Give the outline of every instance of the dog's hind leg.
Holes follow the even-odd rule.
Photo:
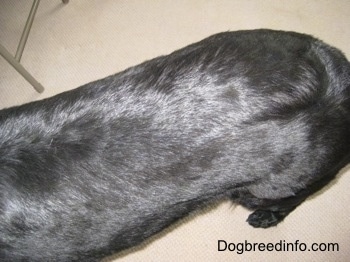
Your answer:
[[[247,221],[251,226],[255,227],[259,227],[266,228],[277,225],[280,222],[301,203],[305,200],[307,196],[303,195],[299,196],[295,196],[281,199],[264,199],[258,198],[254,196],[246,190],[240,190],[231,195],[231,199],[235,202],[237,202],[247,208],[255,211],[248,217]]]

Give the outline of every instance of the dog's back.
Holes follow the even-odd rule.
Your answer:
[[[347,162],[350,154],[350,64],[340,52],[309,36],[295,33],[264,30],[221,33],[166,56],[154,59],[120,73],[48,99],[0,111],[0,260],[6,261],[95,261],[104,256],[137,244],[192,211],[212,201],[230,197],[248,207],[269,212],[273,210],[278,223],[307,196],[306,191],[316,183],[334,175]],[[252,216],[249,221],[253,226],[272,226],[277,222]]]

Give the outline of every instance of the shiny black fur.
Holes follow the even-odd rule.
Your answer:
[[[255,211],[249,216],[248,221],[253,227],[269,227],[278,223],[310,194],[325,184],[350,160],[350,65],[341,52],[308,35],[279,31],[256,30],[220,33],[168,55],[156,58],[117,74],[47,99],[0,111],[0,261],[97,261],[105,256],[135,245],[198,208],[217,200],[230,198]]]

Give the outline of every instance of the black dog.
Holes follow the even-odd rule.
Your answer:
[[[350,160],[350,64],[341,52],[308,35],[267,30],[220,33],[168,55],[154,59],[117,74],[48,99],[0,111],[0,261],[97,261],[103,257],[137,244],[193,211],[211,202],[226,198],[230,198],[255,211],[249,216],[248,223],[255,227],[269,227],[277,224],[309,195],[324,185]]]

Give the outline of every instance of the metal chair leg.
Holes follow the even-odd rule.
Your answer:
[[[24,29],[16,52],[15,57],[14,57],[7,51],[5,47],[0,44],[0,55],[2,56],[32,85],[37,92],[41,93],[44,91],[44,87],[37,81],[31,75],[23,66],[19,63],[22,56],[25,45],[27,41],[32,24],[37,10],[40,2],[40,0],[34,0],[33,4],[30,11],[26,24]],[[66,4],[70,1],[68,0],[63,0],[61,1]]]
[[[37,92],[41,93],[44,91],[44,87],[37,81],[34,78],[23,66],[19,63],[27,40],[29,35],[30,30],[39,4],[40,0],[34,0],[33,4],[31,9],[24,29],[18,46],[17,49],[15,57],[14,57],[7,51],[5,47],[0,44],[0,52],[1,56],[2,56],[32,85]]]
[[[40,2],[40,0],[34,0],[33,4],[32,6],[27,20],[23,31],[21,37],[16,53],[15,58],[19,63],[21,58],[24,48],[28,38],[30,30],[32,26],[33,21],[38,7]]]
[[[44,87],[37,81],[31,75],[4,47],[0,44],[0,53],[5,59],[6,60],[32,85],[37,92],[41,93],[44,91]]]

